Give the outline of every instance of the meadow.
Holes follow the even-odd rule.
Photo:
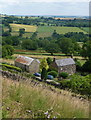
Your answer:
[[[16,32],[20,30],[18,29],[25,28],[25,32],[35,32],[37,28],[36,26],[27,25],[19,24],[10,24],[11,27],[13,32]]]
[[[24,33],[23,37],[29,37],[33,34],[32,33],[37,31],[38,33],[38,37],[47,37],[51,36],[54,30],[55,30],[58,32],[56,33],[63,34],[70,32],[83,32],[85,34],[88,32],[77,27],[67,27],[53,26],[33,26],[29,25],[17,24],[10,24],[10,25],[12,29],[12,35],[16,35],[16,37],[19,33],[18,32],[20,28],[25,28],[25,35]]]
[[[73,97],[71,92],[66,91],[57,89],[53,87],[52,89],[55,89],[55,92],[50,89],[50,86],[46,86],[46,83],[45,86],[47,87],[44,87],[44,83],[39,84],[35,85],[34,83],[29,82],[31,79],[28,81],[24,81],[20,82],[14,81],[8,78],[4,78],[6,77],[2,78],[3,88],[2,92],[3,96],[2,101],[3,102],[2,113],[3,118],[56,118],[88,118],[89,116],[89,103],[87,100],[83,100],[83,101],[76,97]]]
[[[91,31],[91,27],[82,27],[80,28],[88,33],[90,32],[91,33],[90,29]]]

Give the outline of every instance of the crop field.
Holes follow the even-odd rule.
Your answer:
[[[35,32],[37,28],[37,26],[26,25],[20,24],[10,24],[11,27],[13,32],[19,31],[19,29],[24,28],[25,28],[25,32]]]

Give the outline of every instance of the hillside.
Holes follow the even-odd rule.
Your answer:
[[[4,77],[2,81],[3,83],[3,100],[2,98],[3,106],[3,118],[41,118],[51,118],[55,117],[60,118],[87,118],[89,117],[88,113],[89,115],[88,109],[89,111],[89,104],[87,100],[82,100],[76,97],[73,97],[73,94],[69,92],[62,90],[58,90],[58,89],[47,85],[43,83],[39,83],[37,82],[36,84],[32,82],[31,81],[31,80],[19,82],[11,80],[11,79]]]
[[[85,35],[87,32],[83,30],[78,27],[67,27],[53,26],[40,26],[30,25],[16,24],[10,24],[12,31],[12,33],[10,34],[14,35],[18,35],[19,33],[18,32],[20,28],[25,28],[25,34],[22,36],[26,37],[30,37],[32,34],[32,33],[37,31],[38,33],[38,37],[47,37],[51,36],[54,30],[56,30],[58,34],[64,34],[70,32],[83,32]],[[4,30],[6,31],[7,29],[5,26]]]

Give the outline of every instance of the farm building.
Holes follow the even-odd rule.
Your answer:
[[[53,67],[57,69],[58,73],[65,72],[69,73],[67,74],[72,74],[76,72],[76,68],[75,61],[71,58],[64,58],[66,59],[62,59],[56,60],[55,58],[52,64],[51,63],[52,67]]]
[[[19,55],[15,60],[15,66],[19,67],[24,70],[28,72],[33,73],[39,72],[39,68],[40,62],[38,59],[34,59],[29,57]]]

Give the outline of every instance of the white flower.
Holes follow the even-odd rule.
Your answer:
[[[48,111],[43,114],[48,115]]]

